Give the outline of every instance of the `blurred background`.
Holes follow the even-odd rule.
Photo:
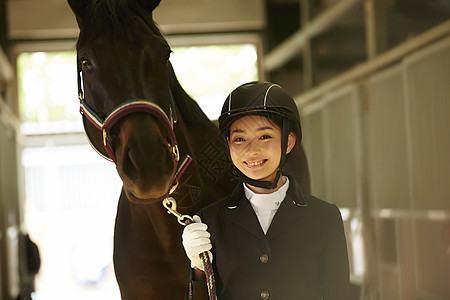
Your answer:
[[[450,0],[444,0],[176,0],[163,0],[153,15],[172,48],[171,62],[183,87],[199,104],[211,120],[216,120],[226,95],[240,83],[266,78],[281,85],[295,98],[301,114],[305,148],[311,172],[313,194],[339,206],[344,219],[355,299],[450,299]],[[120,299],[112,264],[112,242],[115,216],[121,183],[114,166],[97,155],[87,143],[79,113],[76,82],[75,47],[78,30],[74,16],[65,0],[0,0],[0,299],[17,299],[32,289],[33,273],[38,269],[32,299]],[[38,247],[40,262],[32,255]]]

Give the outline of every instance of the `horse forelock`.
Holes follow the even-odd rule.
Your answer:
[[[91,1],[85,11],[83,22],[83,28],[81,29],[79,43],[82,41],[96,40],[100,37],[106,39],[128,42],[133,41],[135,42],[141,39],[143,30],[148,30],[161,37],[163,37],[153,20],[151,14],[146,12],[138,3],[138,1],[116,0],[102,0],[100,1]]]

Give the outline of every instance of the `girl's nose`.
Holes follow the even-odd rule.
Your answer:
[[[260,148],[258,143],[256,142],[258,141],[249,141],[245,150],[245,152],[247,155],[251,155],[258,154],[260,152]]]

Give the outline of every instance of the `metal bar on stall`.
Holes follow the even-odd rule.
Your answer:
[[[341,0],[330,8],[318,15],[307,24],[294,33],[282,43],[265,56],[264,61],[264,68],[266,72],[272,71],[282,66],[292,58],[299,53],[305,44],[305,41],[310,39],[323,33],[332,27],[336,22],[342,18],[353,8],[358,4],[362,2],[362,0]]]
[[[431,43],[432,42],[450,35],[450,20],[449,20],[418,36],[411,38],[400,45],[387,51],[382,54],[345,72],[341,75],[327,81],[312,89],[302,93],[294,97],[298,107],[303,108],[308,104],[330,91],[343,86],[345,84],[367,75],[375,71],[385,67],[399,60],[403,57],[412,52]]]

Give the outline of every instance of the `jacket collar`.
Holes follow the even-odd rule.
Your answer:
[[[255,236],[263,240],[275,236],[284,231],[288,227],[299,219],[301,215],[300,211],[293,208],[299,208],[306,207],[308,203],[300,187],[294,179],[289,176],[290,184],[286,197],[280,206],[265,236],[256,215],[249,201],[245,197],[243,185],[239,184],[232,193],[227,203],[228,209],[233,211],[232,221],[246,230]]]
[[[286,196],[290,198],[289,200],[295,205],[299,207],[303,207],[308,205],[308,203],[299,184],[295,180],[295,179],[289,176],[290,185]],[[239,182],[228,200],[227,205],[228,209],[235,209],[238,207],[241,200],[245,196],[243,187],[242,182]],[[287,200],[289,199],[284,199]]]

